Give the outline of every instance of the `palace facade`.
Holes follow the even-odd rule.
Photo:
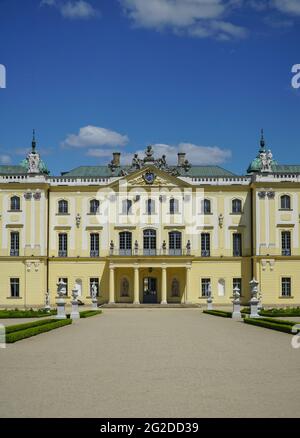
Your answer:
[[[300,165],[281,165],[276,162],[262,135],[257,156],[250,165],[245,175],[239,176],[218,166],[200,166],[191,164],[184,153],[179,153],[177,165],[168,165],[168,157],[155,158],[151,145],[146,149],[144,158],[134,154],[131,165],[122,165],[121,153],[113,153],[113,160],[106,166],[82,166],[56,176],[51,176],[36,149],[36,141],[32,140],[32,150],[19,166],[0,166],[0,307],[44,306],[46,291],[50,293],[51,304],[55,305],[57,284],[62,278],[67,287],[67,298],[71,297],[72,289],[76,288],[81,302],[90,303],[91,285],[97,286],[99,303],[186,303],[205,304],[208,294],[212,294],[215,304],[230,305],[234,288],[239,287],[243,304],[250,302],[250,280],[255,277],[259,282],[262,304],[266,306],[300,305],[300,245],[299,232],[300,210]]]

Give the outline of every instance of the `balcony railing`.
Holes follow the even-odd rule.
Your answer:
[[[99,250],[91,250],[90,253],[90,257],[99,257]]]
[[[291,249],[282,249],[282,256],[291,256]]]
[[[10,252],[10,256],[19,256],[19,249],[11,249]]]
[[[204,257],[209,257],[210,255],[210,250],[202,250],[201,252],[201,256]]]
[[[65,250],[62,250],[58,251],[58,257],[67,257],[67,251]]]
[[[110,250],[110,255],[113,256],[188,256],[192,255],[191,250],[183,249],[158,249],[152,248],[154,249],[116,249]]]

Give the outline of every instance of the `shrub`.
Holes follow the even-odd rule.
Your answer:
[[[72,320],[68,319],[64,320],[52,320],[47,324],[40,324],[40,325],[25,329],[16,331],[11,333],[6,333],[6,342],[9,343],[13,343],[23,339],[38,335],[38,334],[50,331],[54,329],[68,325],[72,323]]]
[[[212,315],[217,316],[228,318],[231,318],[232,316],[232,312],[227,311],[213,310],[204,310],[203,313]]]
[[[271,329],[279,331],[286,333],[292,333],[292,326],[289,321],[289,324],[284,324],[283,321],[279,322],[276,320],[271,320],[271,321],[260,318],[248,318],[244,319],[245,323]],[[297,324],[294,321],[293,325]]]
[[[260,315],[265,316],[275,317],[286,316],[300,316],[300,307],[295,307],[297,308],[280,308],[276,309],[276,308],[265,310],[267,309],[263,309],[259,311]]]
[[[40,326],[51,323],[57,321],[54,319],[45,319],[37,321],[21,324],[14,325],[8,326],[6,328],[6,333],[10,333],[19,331],[24,330],[28,328],[32,328]]]
[[[103,312],[100,310],[88,310],[86,311],[80,312],[80,318],[85,318],[101,314]]]
[[[35,310],[37,311],[31,310],[22,310],[16,309],[14,310],[0,310],[0,317],[1,319],[12,318],[31,318],[36,317],[38,318],[56,314],[56,310],[52,310],[49,312],[45,312],[47,311],[43,309]]]

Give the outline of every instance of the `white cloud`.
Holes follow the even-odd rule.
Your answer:
[[[40,4],[43,6],[52,6],[57,8],[60,12],[63,17],[71,19],[87,19],[96,17],[100,15],[99,10],[95,9],[93,5],[88,2],[84,0],[42,0]]]
[[[11,157],[9,155],[5,154],[0,154],[0,164],[5,165],[7,165],[11,163]]]
[[[273,0],[273,4],[279,11],[293,15],[300,15],[300,1],[298,0]]]
[[[247,32],[243,27],[235,25],[228,21],[224,21],[224,17],[228,15],[233,8],[241,5],[241,0],[150,0],[119,0],[125,12],[133,22],[135,26],[158,30],[169,29],[175,33],[181,35],[188,35],[201,38],[208,37],[214,37],[223,39],[238,38],[246,36]]]
[[[213,165],[219,165],[231,158],[231,151],[227,149],[222,149],[216,146],[211,147],[201,146],[190,143],[181,143],[177,145],[157,144],[153,145],[154,154],[156,158],[166,155],[168,164],[175,165],[177,162],[177,152],[186,152],[186,157],[192,164]],[[89,149],[86,155],[104,159],[108,162],[111,155],[111,150],[105,149]],[[126,165],[131,163],[134,152],[130,153],[126,152],[121,154],[121,164]],[[141,158],[145,156],[145,151],[143,149],[135,151]]]
[[[65,147],[83,148],[86,147],[99,147],[104,146],[108,147],[123,146],[127,144],[129,140],[127,135],[123,135],[111,130],[105,128],[89,125],[79,129],[79,134],[69,134],[66,139],[62,142],[62,146]]]

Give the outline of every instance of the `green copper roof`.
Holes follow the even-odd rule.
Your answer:
[[[276,173],[300,173],[300,165],[280,165],[278,164],[273,167],[273,172]]]
[[[0,174],[3,175],[21,175],[27,174],[27,172],[25,168],[23,166],[19,165],[4,165],[0,166]]]
[[[81,166],[68,172],[63,172],[61,176],[72,177],[106,177],[119,176],[121,170],[127,171],[131,166],[121,166],[114,172],[107,166]],[[237,176],[231,172],[226,170],[221,167],[217,166],[192,166],[187,172],[182,168],[177,168],[179,172],[179,176],[194,177],[232,177]]]

